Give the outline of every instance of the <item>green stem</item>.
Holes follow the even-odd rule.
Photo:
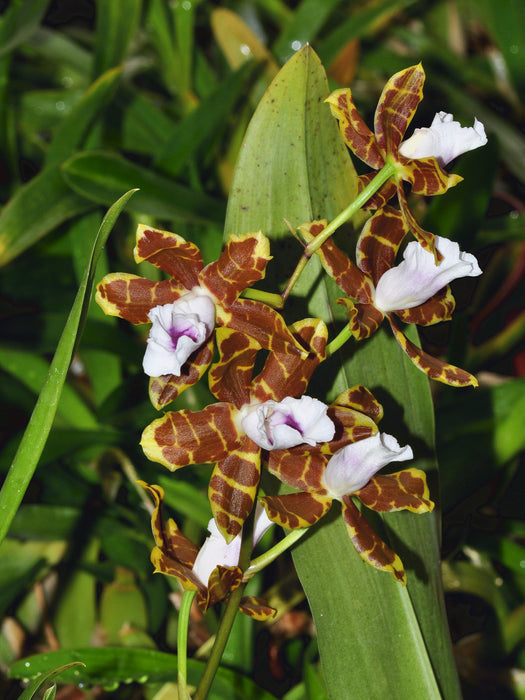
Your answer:
[[[217,670],[220,664],[244,591],[246,584],[243,580],[238,587],[229,596],[215,639],[207,664],[195,694],[193,700],[205,700],[208,694]],[[239,566],[243,571],[247,569],[250,561],[253,539],[253,522],[255,509],[253,509],[243,526],[242,545],[239,560]]]
[[[178,696],[179,700],[186,700],[190,698],[187,688],[187,637],[190,613],[192,604],[196,594],[196,590],[186,590],[183,594],[179,614],[177,637],[178,678]]]
[[[255,289],[247,289],[243,291],[243,297],[254,300],[260,301],[275,309],[282,309],[284,304],[282,296],[278,294]]]
[[[339,227],[355,215],[359,210],[370,198],[374,194],[382,187],[382,185],[396,173],[396,168],[394,163],[387,163],[377,174],[371,182],[364,188],[353,202],[327,225],[319,235],[317,236],[306,246],[304,254],[309,257],[317,251]]]
[[[256,573],[264,568],[272,562],[285,551],[298,541],[309,529],[308,527],[297,529],[292,531],[278,543],[266,552],[252,561],[249,566],[244,575],[243,581],[247,582]]]
[[[332,355],[353,336],[348,323],[342,330],[326,347],[326,357],[330,357]]]

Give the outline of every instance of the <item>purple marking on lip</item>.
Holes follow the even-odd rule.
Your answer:
[[[171,339],[173,351],[177,349],[177,344],[181,337],[185,336],[189,337],[192,341],[197,342],[199,338],[197,328],[185,319],[181,319],[173,318],[173,325],[167,330]]]

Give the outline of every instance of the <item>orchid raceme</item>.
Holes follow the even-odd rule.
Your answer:
[[[302,350],[288,330],[282,317],[274,310],[259,301],[238,298],[243,290],[264,278],[266,265],[270,259],[268,240],[261,232],[230,236],[218,260],[204,267],[200,252],[196,245],[173,233],[138,225],[134,255],[136,262],[148,261],[169,275],[169,279],[156,282],[129,273],[110,273],[100,282],[97,289],[96,300],[106,314],[117,316],[136,324],[153,322],[144,361],[145,372],[150,376],[150,397],[156,408],[161,408],[178,396],[183,390],[196,383],[208,368],[213,356],[213,330],[216,324],[241,331],[254,338],[264,349],[301,355]]]
[[[353,501],[354,496],[370,509],[380,512],[407,510],[417,513],[431,512],[435,504],[430,500],[424,472],[413,468],[387,475],[375,475],[381,468],[394,461],[404,461],[413,457],[411,447],[400,447],[393,436],[378,433],[377,422],[382,418],[382,409],[370,392],[361,385],[342,393],[329,408],[328,413],[336,427],[335,438],[331,442],[309,448],[299,446],[288,450],[269,452],[267,469],[281,480],[299,491],[284,495],[266,496],[261,499],[270,519],[288,529],[302,528],[316,523],[328,512],[334,499],[342,501],[342,515],[350,537],[357,551],[363,560],[378,569],[391,572],[396,580],[405,584],[406,578],[401,560],[376,534]]]
[[[422,65],[418,64],[394,74],[387,82],[382,92],[375,112],[374,123],[375,133],[371,132],[357,111],[350,88],[333,91],[327,100],[333,114],[339,121],[342,138],[355,155],[376,171],[390,163],[396,166],[395,182],[388,181],[369,202],[370,208],[380,208],[390,200],[396,192],[403,215],[410,229],[423,247],[434,253],[434,236],[420,226],[410,210],[403,187],[403,181],[410,182],[414,194],[431,195],[442,194],[461,181],[461,177],[444,171],[442,166],[462,153],[485,144],[486,140],[483,125],[476,120],[473,128],[466,133],[450,115],[440,111],[429,129],[418,131],[404,143],[401,142],[423,96],[423,85],[426,78]],[[372,179],[373,173],[361,177],[361,187],[365,186]]]
[[[260,476],[261,450],[329,440],[334,436],[334,429],[325,407],[320,401],[303,396],[314,369],[324,357],[328,329],[320,319],[307,319],[290,326],[290,330],[306,354],[273,352],[268,356],[261,372],[252,380],[254,366],[260,347],[256,340],[230,328],[219,328],[216,333],[220,359],[209,371],[210,390],[219,401],[199,411],[184,410],[167,413],[149,425],[143,433],[141,444],[147,457],[174,471],[186,465],[216,462],[209,486],[209,497],[214,518],[221,533],[229,543],[239,533],[254,504]]]
[[[481,275],[481,271],[474,255],[460,251],[457,243],[437,237],[437,248],[442,258],[436,266],[434,256],[415,241],[410,242],[406,248],[403,261],[396,267],[395,262],[400,245],[408,230],[406,222],[398,210],[388,206],[379,211],[367,221],[358,240],[356,254],[357,266],[329,238],[317,252],[324,268],[349,298],[338,299],[339,303],[345,305],[349,316],[349,329],[357,340],[366,339],[375,332],[386,317],[398,342],[413,363],[431,378],[453,386],[477,385],[477,380],[468,372],[431,356],[406,338],[396,317],[403,322],[426,326],[450,319],[456,303],[447,283],[460,277]],[[311,240],[322,231],[327,222],[319,221],[300,227],[305,240]]]
[[[210,535],[200,549],[182,533],[172,519],[165,520],[163,514],[164,490],[159,486],[139,482],[152,495],[155,505],[151,520],[155,546],[150,557],[157,571],[177,578],[185,590],[197,590],[197,603],[203,612],[212,605],[226,600],[231,592],[241,584],[244,573],[238,566],[240,547],[240,537],[227,546],[222,536],[214,528],[214,520],[210,521]],[[274,615],[276,611],[263,600],[250,595],[241,598],[240,611],[258,620],[265,620]],[[258,519],[265,522],[254,528],[254,545],[256,544],[255,531],[261,536],[271,523],[268,519],[263,517]]]

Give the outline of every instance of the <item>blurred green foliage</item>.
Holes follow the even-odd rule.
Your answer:
[[[429,349],[479,375],[481,388],[471,392],[435,387],[436,437],[442,485],[444,576],[454,650],[466,698],[525,698],[525,544],[523,452],[524,443],[525,302],[525,35],[520,0],[402,0],[314,1],[250,0],[222,2],[199,0],[13,0],[1,4],[0,33],[0,398],[0,474],[6,474],[31,413],[70,310],[104,211],[127,190],[140,187],[119,219],[98,266],[96,280],[110,270],[136,272],[132,255],[136,223],[142,221],[193,239],[208,262],[219,254],[233,170],[247,125],[262,94],[281,65],[308,41],[323,60],[332,87],[350,85],[369,124],[384,81],[395,71],[422,60],[428,77],[415,126],[427,125],[436,111],[445,109],[467,124],[476,116],[485,123],[490,146],[464,156],[455,169],[466,181],[432,203],[414,198],[412,206],[429,230],[454,238],[478,256],[485,273],[479,281],[456,284],[457,311],[452,324],[425,329],[421,339]],[[145,460],[138,445],[141,430],[156,415],[147,398],[147,382],[141,371],[144,331],[107,318],[92,304],[39,467],[0,551],[0,605],[4,620],[0,636],[1,696],[15,698],[34,669],[17,660],[39,651],[97,646],[92,675],[69,678],[102,685],[115,696],[161,698],[177,660],[161,653],[175,647],[178,587],[151,573],[149,505],[135,483],[136,476],[166,488],[166,504],[186,535],[202,539],[207,521],[208,466],[185,470],[176,481]],[[310,617],[301,590],[285,558],[259,582],[260,593],[275,580],[283,581],[271,594],[283,610],[279,622],[263,629],[239,620],[230,644],[230,670],[224,670],[211,697],[283,697],[293,700],[325,697]],[[217,623],[213,610],[205,619],[193,619],[190,643],[203,657]],[[199,384],[174,402],[175,409],[205,405],[208,391]],[[57,667],[72,660],[67,654],[54,662]],[[198,678],[198,661],[189,678]]]

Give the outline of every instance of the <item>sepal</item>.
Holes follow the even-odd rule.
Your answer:
[[[264,507],[269,518],[274,522],[285,528],[292,530],[311,526],[317,522],[327,513],[331,506],[332,502],[331,498],[316,494],[301,492],[278,496],[266,496],[261,498],[260,501]]]
[[[147,261],[172,277],[185,289],[189,290],[198,285],[198,276],[204,266],[199,248],[193,243],[186,240],[177,234],[139,224],[137,230],[134,256],[137,263]]]
[[[377,475],[372,477],[366,486],[354,493],[364,505],[373,510],[381,512],[388,512],[402,510],[408,510],[418,514],[432,511],[435,504],[430,500],[428,487],[425,473],[421,470],[414,468],[411,468],[387,475]]]

